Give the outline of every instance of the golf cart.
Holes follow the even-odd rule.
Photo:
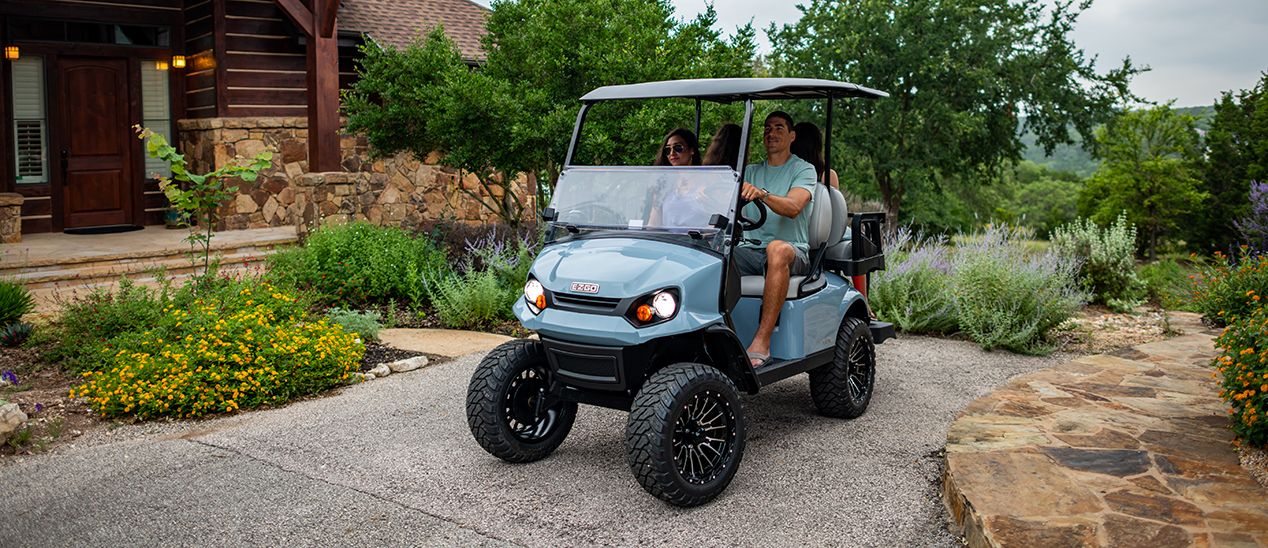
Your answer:
[[[625,445],[633,474],[649,493],[674,505],[695,506],[713,499],[731,482],[742,460],[747,421],[740,391],[755,394],[769,384],[807,372],[814,403],[823,415],[850,419],[864,414],[873,390],[876,345],[895,335],[891,324],[871,320],[865,297],[852,284],[885,267],[880,235],[884,213],[849,214],[840,191],[818,183],[805,213],[810,215],[810,271],[793,277],[770,345],[772,359],[755,369],[745,351],[757,330],[765,278],[739,275],[732,254],[746,232],[763,224],[767,214],[762,202],[744,203],[739,194],[746,156],[742,152],[734,166],[656,167],[579,166],[575,161],[587,114],[595,105],[610,101],[678,98],[695,99],[697,135],[702,102],[745,105],[740,147],[748,146],[755,100],[825,99],[829,152],[832,104],[837,98],[884,98],[887,94],[852,84],[826,80],[756,78],[666,81],[599,88],[583,96],[566,161],[550,203],[541,216],[547,224],[544,247],[534,262],[514,314],[541,339],[510,341],[489,352],[472,376],[466,402],[468,421],[476,441],[492,455],[513,463],[545,458],[562,443],[573,425],[578,403],[629,411]],[[673,223],[654,214],[674,191],[691,207],[679,207]]]

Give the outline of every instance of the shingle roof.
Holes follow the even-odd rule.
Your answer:
[[[337,16],[338,28],[342,31],[358,31],[367,34],[381,45],[404,49],[413,37],[440,23],[444,26],[445,34],[454,41],[468,61],[484,61],[485,55],[480,46],[479,40],[485,33],[485,19],[489,10],[468,0],[342,0]]]

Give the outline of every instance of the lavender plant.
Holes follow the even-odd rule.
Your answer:
[[[536,253],[536,242],[528,237],[499,237],[496,230],[473,242],[467,239],[464,259],[450,272],[436,271],[424,272],[425,289],[441,320],[448,326],[458,328],[471,328],[513,318],[511,307],[522,293],[522,288]]]
[[[1249,195],[1251,210],[1243,219],[1234,222],[1235,227],[1242,237],[1245,244],[1251,248],[1263,251],[1268,250],[1268,184],[1252,180]]]
[[[1045,342],[1048,332],[1078,311],[1088,300],[1090,294],[1080,288],[1076,278],[1082,263],[1076,258],[1056,252],[1028,253],[1025,247],[1026,232],[998,227],[989,227],[981,233],[965,239],[954,255],[951,271],[951,301],[959,327],[985,349],[998,347],[1025,354],[1037,354],[1049,352],[1053,349]]]
[[[869,304],[878,317],[892,323],[904,332],[953,332],[958,328],[950,297],[950,273],[952,265],[945,238],[924,238],[906,229],[900,229],[895,237],[884,242],[888,264],[888,269],[874,273],[872,289],[869,294]]]

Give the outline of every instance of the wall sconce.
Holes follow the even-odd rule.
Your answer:
[[[5,46],[4,49],[5,59],[10,60],[18,60],[20,55],[18,46]]]
[[[171,68],[184,68],[186,65],[186,60],[185,56],[181,55],[173,55],[171,62]]]
[[[160,60],[156,62],[156,66],[157,70],[162,71],[167,71],[169,68],[168,62]]]

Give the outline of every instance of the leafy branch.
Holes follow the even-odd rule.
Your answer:
[[[213,235],[213,228],[220,219],[220,205],[235,196],[239,188],[235,186],[225,187],[226,181],[235,177],[247,182],[254,182],[261,171],[271,165],[272,152],[264,150],[249,161],[241,157],[235,158],[222,167],[204,175],[190,173],[184,155],[178,154],[175,148],[166,141],[165,137],[137,124],[135,128],[140,139],[145,140],[148,154],[170,164],[172,178],[159,177],[159,185],[171,204],[181,212],[180,224],[189,228],[190,234],[184,240],[190,243],[190,260],[197,274],[196,247],[202,247],[203,277],[210,271],[210,242]],[[205,232],[199,229],[200,225],[205,228]]]

